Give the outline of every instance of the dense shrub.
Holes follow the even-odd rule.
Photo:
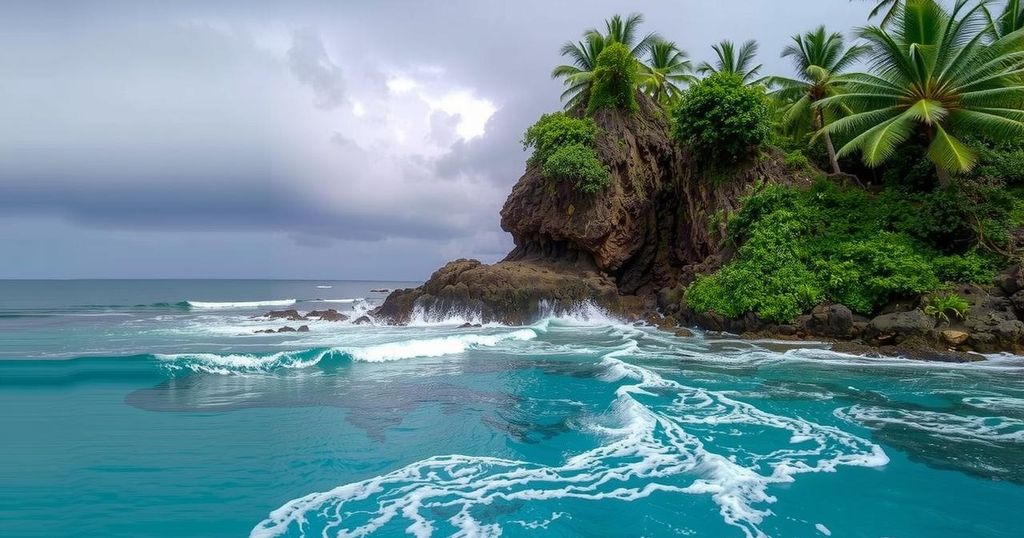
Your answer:
[[[546,177],[557,180],[571,180],[576,181],[577,189],[586,194],[593,194],[600,191],[606,187],[610,178],[608,171],[602,164],[593,149],[580,144],[574,143],[557,149],[542,165],[543,172]]]
[[[525,150],[533,147],[533,153],[530,159],[530,164],[543,164],[558,148],[574,144],[578,144],[588,147],[593,147],[599,129],[592,119],[581,119],[573,117],[563,112],[543,114],[540,119],[525,132],[522,141]]]
[[[687,291],[687,302],[698,311],[715,311],[730,318],[754,311],[767,320],[785,322],[825,300],[843,303],[856,312],[869,315],[896,298],[933,291],[945,281],[988,282],[1003,263],[1001,257],[974,249],[960,255],[944,252],[919,230],[932,230],[936,218],[955,228],[962,225],[950,215],[963,215],[970,220],[972,212],[919,211],[922,204],[933,203],[942,208],[948,194],[937,195],[937,200],[890,189],[874,195],[853,187],[840,187],[828,181],[820,181],[808,190],[768,185],[745,199],[743,209],[728,222],[728,237],[739,245],[736,258],[716,273],[699,278]],[[960,194],[961,203],[983,205],[976,199]],[[993,226],[1008,227],[1008,215],[1001,220],[993,219]]]
[[[627,46],[620,43],[614,43],[605,47],[597,57],[593,83],[590,90],[590,97],[588,105],[588,114],[592,114],[601,108],[613,108],[630,111],[635,111],[637,107],[636,94],[637,89],[638,63]]]
[[[767,98],[762,89],[745,85],[739,76],[729,73],[716,73],[694,84],[684,93],[680,102],[672,111],[673,123],[673,137],[697,151],[701,156],[714,162],[723,160],[733,162],[746,158],[772,135],[771,113]]]
[[[533,148],[534,152],[530,158],[529,162],[540,166],[545,177],[558,181],[574,181],[578,190],[588,194],[597,193],[606,186],[610,179],[609,173],[600,161],[594,148],[598,128],[592,120],[575,118],[564,113],[544,114],[538,122],[529,128],[524,135],[522,142],[525,148]]]

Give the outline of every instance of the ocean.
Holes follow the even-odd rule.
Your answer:
[[[463,328],[471,319],[418,316],[408,327],[352,324],[387,295],[374,289],[408,287],[416,283],[332,281],[99,280],[91,281],[0,281],[0,537],[121,536],[412,536],[1019,537],[1024,496],[1024,358],[1000,354],[978,364],[937,364],[836,354],[823,344],[742,340],[723,335],[678,336],[622,322],[588,305],[520,327],[493,325]],[[283,308],[340,310],[352,318],[347,322],[263,320],[255,315]],[[309,332],[255,333],[305,323]]]

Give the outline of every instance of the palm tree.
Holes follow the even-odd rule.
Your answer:
[[[1001,15],[993,21],[993,26],[995,37],[1002,37],[1024,28],[1024,7],[1019,0],[1008,0]]]
[[[644,21],[641,14],[634,13],[624,18],[617,14],[605,21],[605,33],[593,28],[584,32],[582,41],[565,43],[560,50],[561,55],[570,59],[571,63],[556,67],[552,72],[552,78],[562,79],[566,88],[561,97],[567,109],[587,100],[588,91],[592,82],[598,56],[609,43],[621,43],[627,46],[634,57],[639,58],[645,54],[653,42],[659,38],[656,34],[650,33],[637,40],[639,26]]]
[[[738,49],[731,40],[724,40],[712,47],[718,58],[714,65],[704,62],[697,69],[698,73],[705,75],[722,72],[732,73],[740,76],[746,84],[759,84],[763,79],[753,80],[759,73],[763,65],[753,65],[760,45],[754,40],[745,41]]]
[[[988,39],[992,25],[986,24],[981,3],[968,8],[968,0],[958,0],[950,13],[934,0],[906,0],[890,31],[877,26],[861,28],[857,34],[871,45],[870,66],[875,74],[857,74],[844,77],[848,85],[842,93],[822,100],[818,104],[833,110],[844,107],[858,112],[834,121],[822,129],[822,133],[855,135],[839,152],[840,156],[860,151],[866,164],[876,166],[893,156],[901,144],[916,134],[929,143],[927,155],[936,168],[940,182],[947,185],[951,175],[971,170],[977,161],[977,154],[961,137],[971,135],[998,140],[1024,136],[1024,112],[1019,108],[1024,91],[1021,75],[1024,71],[1024,31],[1017,31],[997,39]]]
[[[551,73],[552,78],[561,78],[566,88],[561,95],[561,99],[565,102],[565,108],[569,109],[587,100],[587,92],[592,82],[595,69],[597,65],[597,58],[604,49],[606,42],[601,34],[587,33],[578,43],[568,42],[563,45],[560,52],[562,56],[570,58],[573,63],[557,66]]]
[[[686,52],[678,48],[676,43],[657,38],[651,44],[648,50],[648,64],[642,65],[640,79],[640,86],[659,103],[666,104],[679,96],[682,91],[681,85],[689,84],[694,78],[692,74],[692,64]]]
[[[827,33],[823,25],[814,30],[792,38],[793,43],[784,49],[781,56],[792,60],[797,73],[797,78],[772,77],[769,82],[775,89],[772,94],[787,104],[782,122],[789,127],[794,125],[819,131],[827,125],[825,109],[815,105],[821,100],[838,94],[842,87],[842,73],[868,51],[867,46],[857,45],[847,48],[841,33]],[[827,131],[823,135],[833,174],[841,172],[833,142]]]
[[[874,18],[880,14],[883,14],[880,24],[881,27],[887,27],[894,21],[902,6],[903,0],[871,0],[877,3],[869,15],[869,19]]]

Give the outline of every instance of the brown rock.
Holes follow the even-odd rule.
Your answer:
[[[349,316],[341,313],[334,309],[330,309],[326,310],[315,310],[310,312],[306,315],[306,319],[316,318],[322,321],[339,322],[348,320]]]
[[[968,333],[961,331],[949,329],[941,331],[941,335],[944,342],[951,346],[959,346],[966,342],[970,335]]]
[[[686,338],[693,337],[694,333],[690,330],[685,328],[679,328],[674,333],[676,337],[681,337]]]
[[[353,323],[357,325],[372,324],[372,319],[365,315],[356,319]]]
[[[292,321],[298,321],[306,319],[297,310],[293,309],[288,310],[274,311],[267,312],[263,317],[271,319],[286,319]]]

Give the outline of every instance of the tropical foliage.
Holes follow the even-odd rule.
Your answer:
[[[529,161],[531,165],[539,165],[545,177],[557,181],[574,181],[578,190],[590,194],[597,192],[604,188],[609,180],[609,173],[599,159],[595,150],[595,143],[599,130],[593,120],[576,118],[562,112],[543,115],[524,135],[522,142],[525,149],[534,149]]]
[[[941,182],[948,183],[952,175],[970,171],[978,161],[978,152],[964,140],[969,135],[998,139],[1024,136],[1024,112],[1020,108],[1024,92],[1020,77],[1024,70],[1024,32],[1015,32],[993,40],[987,40],[983,4],[970,5],[966,0],[958,0],[950,13],[934,0],[905,0],[905,7],[897,14],[890,30],[877,26],[862,27],[857,34],[870,45],[869,64],[873,72],[847,75],[845,92],[822,100],[819,104],[832,110],[849,109],[855,112],[824,127],[824,134],[853,136],[839,151],[840,155],[859,152],[867,166],[878,166],[896,154],[904,143],[912,139],[925,140],[928,146],[927,157],[934,165]]]
[[[689,84],[696,79],[692,74],[692,64],[686,52],[678,48],[674,42],[658,39],[651,43],[648,53],[648,60],[646,64],[641,65],[640,85],[645,92],[661,104],[667,105],[675,101],[682,94],[684,86]]]
[[[822,26],[805,34],[792,36],[793,43],[783,50],[782,57],[791,58],[798,78],[770,77],[771,85],[776,89],[771,93],[785,104],[782,111],[784,127],[795,128],[798,132],[808,129],[819,131],[828,124],[831,114],[827,114],[825,109],[816,105],[823,99],[835,96],[842,92],[843,73],[868,51],[867,47],[860,45],[846,47],[843,36],[838,33],[830,33]],[[837,173],[841,172],[838,160],[831,136],[827,131],[823,135],[832,172]]]
[[[771,113],[767,99],[762,88],[746,86],[740,75],[720,71],[696,83],[683,95],[679,104],[673,110],[673,137],[714,162],[724,161],[735,162],[749,155],[771,136]]]
[[[598,57],[589,98],[588,113],[592,114],[603,108],[611,108],[632,111],[636,110],[637,106],[636,96],[638,63],[626,45],[617,42],[606,46]]]
[[[729,73],[739,76],[745,84],[758,84],[764,80],[757,77],[764,65],[755,63],[759,46],[757,42],[753,40],[746,41],[737,48],[733,41],[724,40],[712,46],[717,58],[714,64],[703,62],[697,69],[698,73],[705,75],[720,73]]]

